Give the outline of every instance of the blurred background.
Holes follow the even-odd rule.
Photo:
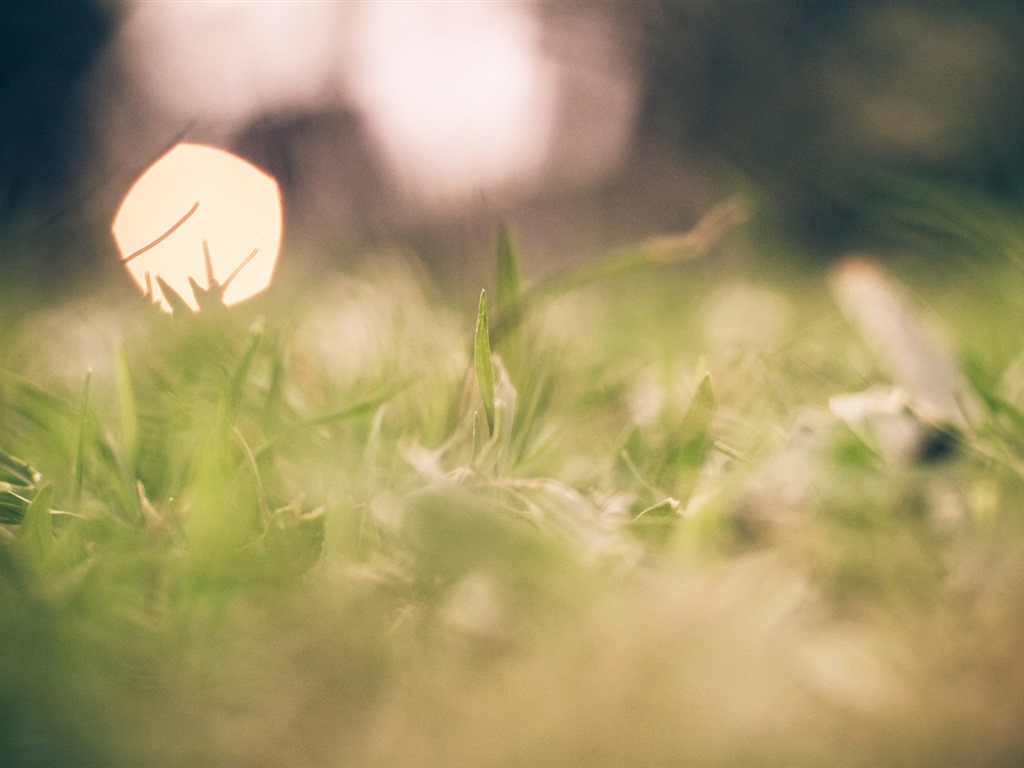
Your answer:
[[[0,11],[0,257],[8,281],[56,289],[122,272],[108,228],[118,204],[137,175],[178,140],[208,143],[234,151],[278,178],[285,203],[285,246],[280,267],[339,268],[364,250],[397,246],[416,252],[440,275],[487,274],[496,222],[512,224],[529,266],[537,272],[658,233],[685,230],[716,201],[740,190],[752,197],[773,258],[831,259],[854,247],[888,248],[901,237],[892,224],[918,184],[938,185],[1014,205],[1021,201],[1024,155],[1024,6],[1013,0],[856,2],[852,0],[635,2],[282,2],[48,0],[44,3],[6,3]]]

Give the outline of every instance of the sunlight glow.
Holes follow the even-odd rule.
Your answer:
[[[159,277],[194,310],[200,309],[190,280],[205,290],[223,289],[224,305],[238,303],[265,289],[270,283],[281,244],[282,212],[279,189],[274,179],[242,159],[226,151],[202,145],[181,143],[162,156],[138,178],[119,208],[111,228],[126,267],[142,291],[170,313],[172,306],[159,286]]]

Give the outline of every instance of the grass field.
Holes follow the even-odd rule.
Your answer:
[[[1017,766],[1024,762],[1024,350],[1019,296],[1024,279],[1012,236],[978,257],[895,263],[890,273],[865,261],[800,271],[768,252],[738,259],[736,234],[721,236],[720,211],[688,237],[651,241],[591,266],[543,278],[526,273],[510,238],[499,238],[496,275],[481,305],[455,300],[412,259],[373,254],[334,277],[284,281],[262,297],[230,309],[172,318],[117,288],[5,316],[0,368],[0,766]]]

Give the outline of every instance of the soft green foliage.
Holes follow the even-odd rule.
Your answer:
[[[495,306],[451,306],[410,263],[382,258],[299,292],[283,287],[247,306],[168,317],[143,301],[103,315],[98,302],[38,309],[9,331],[0,378],[0,766],[885,766],[1016,765],[1024,756],[1024,516],[1024,365],[977,352],[1005,309],[979,295],[974,316],[933,283],[928,299],[970,364],[962,377],[974,402],[961,425],[935,421],[900,387],[890,362],[843,320],[822,273],[779,279],[750,266],[727,273],[720,263],[674,263],[711,248],[708,222],[702,228],[531,284],[506,231],[499,236]],[[898,322],[924,323],[906,298]],[[927,344],[908,355],[940,354]]]

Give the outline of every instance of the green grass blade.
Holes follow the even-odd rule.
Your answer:
[[[255,493],[261,516],[261,520],[265,523],[270,519],[270,510],[267,500],[266,491],[255,454],[246,440],[242,432],[234,426],[232,433],[243,455],[246,465],[252,476]]]
[[[62,447],[68,438],[68,429],[73,427],[77,414],[76,407],[64,400],[43,390],[20,376],[0,369],[0,405],[4,410],[13,412],[50,434]]]
[[[279,343],[279,339],[275,337],[271,340],[269,358],[270,362],[269,381],[267,388],[264,408],[265,422],[270,429],[279,424],[286,409],[286,388],[287,374],[284,362],[284,357]]]
[[[39,482],[40,476],[38,472],[26,462],[0,449],[0,481],[26,486],[32,485]]]
[[[251,334],[241,358],[230,380],[227,396],[227,419],[233,420],[241,403],[244,386],[252,367],[253,362],[262,342],[263,333],[261,328],[257,328]]]
[[[508,325],[510,333],[520,322],[520,302],[521,298],[520,269],[518,251],[508,228],[502,224],[498,232],[496,249],[497,261],[497,305],[501,315],[503,324]]]
[[[133,476],[136,470],[138,450],[139,432],[139,425],[136,396],[126,350],[123,344],[118,347],[117,360],[118,390],[120,403],[122,435],[124,442],[124,453],[126,468]]]
[[[530,291],[522,295],[520,303],[520,314],[533,305],[540,304],[589,285],[639,273],[662,265],[698,259],[711,250],[730,229],[748,220],[747,206],[740,197],[732,197],[717,205],[701,218],[689,232],[649,238],[637,245],[613,252],[603,258],[557,272],[541,282],[534,285]],[[514,328],[509,318],[503,317],[495,329],[495,338],[502,338]]]
[[[299,424],[294,429],[300,430],[307,428],[324,426],[367,415],[375,411],[382,405],[407,389],[416,379],[410,377],[386,387],[375,393],[346,407]]]
[[[319,427],[328,426],[372,414],[387,402],[408,389],[415,380],[413,377],[408,377],[344,408],[312,419],[295,424],[270,438],[267,442],[254,451],[255,459],[260,460],[269,452],[275,449],[281,442],[305,432]]]
[[[22,522],[31,497],[41,482],[41,476],[35,469],[25,462],[0,449],[0,524],[18,524]]]
[[[494,430],[494,407],[495,383],[488,328],[486,291],[482,289],[480,299],[476,328],[474,348],[474,361],[477,380],[483,402],[489,430]]]
[[[84,480],[85,447],[88,411],[91,380],[91,371],[86,373],[79,413],[73,479],[71,510],[77,514],[80,510],[81,499]]]
[[[707,438],[715,408],[715,397],[710,374],[706,374],[702,379],[677,429],[676,440],[670,455],[671,465],[692,470],[699,468],[704,456]]]
[[[13,489],[7,483],[0,483],[0,524],[18,524],[24,519],[24,513],[28,503],[19,495],[13,492]]]
[[[16,551],[30,564],[40,564],[51,550],[54,544],[52,520],[51,516],[53,496],[53,487],[48,483],[41,487],[29,505],[13,542]]]

